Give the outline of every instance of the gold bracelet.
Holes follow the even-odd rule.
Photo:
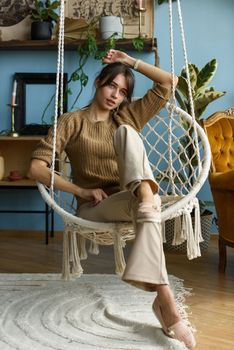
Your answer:
[[[135,62],[134,66],[133,67],[134,70],[138,70],[139,63],[142,61],[139,59],[138,58]]]

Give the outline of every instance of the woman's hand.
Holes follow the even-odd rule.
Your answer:
[[[136,69],[141,73],[150,79],[157,83],[159,83],[169,89],[171,89],[172,83],[172,74],[169,72],[163,70],[151,64],[145,62],[141,60],[137,60],[134,58],[121,51],[120,51],[112,49],[107,52],[106,56],[103,57],[102,61],[107,64],[113,63],[116,62],[120,62],[131,68]],[[175,86],[177,85],[178,79],[175,75],[174,80],[175,78]],[[137,67],[135,67],[136,62],[137,63]]]
[[[93,204],[94,206],[101,202],[104,199],[108,197],[108,196],[103,190],[99,188],[93,189],[89,189],[79,188],[79,194],[78,192],[79,197],[80,197],[88,201],[93,202]]]
[[[117,50],[112,49],[107,52],[107,54],[103,57],[102,62],[108,64],[116,62],[120,62],[128,65],[129,63],[130,56],[123,52],[118,50]]]

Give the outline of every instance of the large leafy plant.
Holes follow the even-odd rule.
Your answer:
[[[215,91],[214,87],[210,87],[209,85],[215,74],[218,65],[216,59],[213,59],[205,65],[201,70],[195,64],[191,63],[188,66],[189,71],[190,75],[190,80],[192,91],[192,96],[194,104],[194,109],[196,120],[199,120],[202,116],[207,107],[210,103],[223,96],[226,92]],[[189,100],[188,83],[188,77],[187,79],[185,68],[183,68],[180,75],[176,91],[176,98],[181,108],[190,114],[191,114],[191,108]]]

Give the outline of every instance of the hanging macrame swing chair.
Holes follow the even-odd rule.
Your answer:
[[[189,95],[191,111],[191,116],[176,105],[175,92],[175,86],[173,82],[171,101],[166,104],[166,116],[157,115],[148,122],[141,133],[152,169],[160,189],[159,193],[162,199],[162,232],[165,240],[165,221],[174,218],[174,238],[172,244],[177,245],[187,240],[187,255],[190,260],[200,256],[200,248],[199,244],[202,240],[199,205],[196,195],[207,178],[210,166],[211,155],[208,140],[203,130],[195,119],[187,58],[180,1],[177,0],[178,15],[185,63],[185,67],[189,89]],[[60,21],[58,47],[58,55],[56,88],[53,151],[51,167],[51,182],[50,189],[38,182],[39,190],[44,200],[63,218],[64,224],[62,278],[67,279],[80,276],[83,271],[80,260],[87,258],[86,241],[90,242],[89,253],[98,254],[100,245],[113,245],[116,268],[116,273],[122,275],[125,265],[123,250],[126,241],[134,239],[134,231],[132,223],[120,222],[109,223],[88,221],[80,218],[75,215],[74,197],[71,198],[66,194],[54,190],[55,162],[59,161],[59,174],[71,181],[69,161],[66,156],[56,160],[56,148],[59,87],[61,87],[60,95],[61,107],[62,111],[63,91],[64,42],[64,0],[62,0],[60,10]],[[169,0],[170,43],[171,53],[171,72],[174,77],[174,57],[172,15],[172,2]],[[192,223],[191,212],[194,212],[194,223]]]

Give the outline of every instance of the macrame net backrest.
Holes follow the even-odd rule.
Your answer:
[[[175,85],[173,81],[171,101],[160,114],[151,119],[144,128],[141,133],[154,175],[159,184],[162,198],[162,222],[171,218],[175,218],[174,233],[174,244],[179,244],[187,239],[187,254],[190,259],[200,256],[199,244],[202,240],[200,225],[199,205],[196,196],[208,175],[210,164],[210,150],[207,138],[203,130],[195,119],[188,65],[180,2],[177,0],[179,21],[189,90],[189,95],[191,110],[191,115],[176,106],[175,91]],[[54,190],[54,182],[55,164],[59,164],[58,173],[65,178],[72,181],[69,161],[65,155],[56,160],[56,147],[59,89],[62,97],[62,88],[64,44],[64,0],[61,1],[60,16],[57,75],[54,131],[53,153],[51,169],[52,174],[50,189],[41,184],[37,185],[44,199],[63,219],[65,224],[64,255],[64,264],[63,271],[66,279],[73,260],[72,271],[78,275],[82,272],[79,259],[87,256],[85,249],[85,239],[91,240],[91,252],[98,253],[98,244],[114,244],[117,273],[121,273],[125,265],[122,249],[126,240],[134,238],[134,233],[131,223],[103,223],[84,220],[76,216],[76,204],[73,197]],[[174,78],[174,54],[172,12],[172,2],[169,0],[170,35],[171,51],[171,70]],[[190,214],[194,210],[195,214],[195,223],[193,226]],[[78,253],[76,237],[78,232],[78,237],[80,249]],[[62,111],[62,98],[60,98],[60,108]]]

